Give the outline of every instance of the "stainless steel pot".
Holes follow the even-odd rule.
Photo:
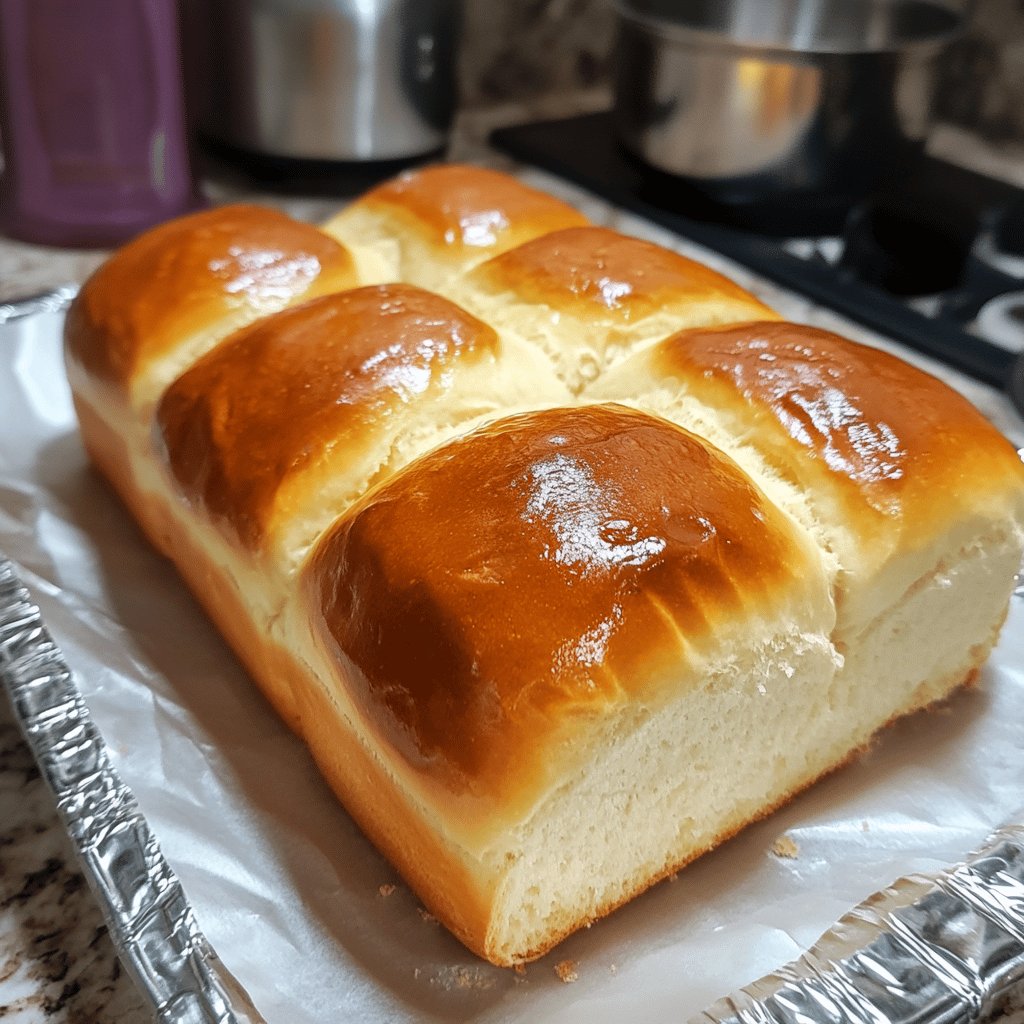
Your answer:
[[[460,11],[459,0],[181,0],[191,106],[202,134],[212,141],[264,156],[323,161],[379,161],[413,158],[440,150],[445,145],[456,102],[454,61]]]
[[[867,193],[920,147],[928,127],[937,57],[961,27],[962,11],[940,0],[616,0],[619,22],[616,99],[617,130],[626,148],[652,167],[695,183],[717,200],[734,203],[802,199],[848,204]]]

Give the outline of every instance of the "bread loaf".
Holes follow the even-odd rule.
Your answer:
[[[995,643],[1024,546],[1024,469],[1012,448],[961,396],[899,360],[819,330],[788,323],[727,279],[676,254],[586,223],[574,209],[491,170],[445,165],[410,173],[367,194],[320,230],[266,210],[227,207],[159,227],[115,254],[84,286],[66,321],[67,368],[86,447],[155,544],[170,557],[276,708],[302,738],[344,805],[440,920],[479,955],[504,966],[528,960],[706,851],[850,758],[884,725],[971,680]]]

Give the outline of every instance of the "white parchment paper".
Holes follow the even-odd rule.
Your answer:
[[[480,963],[423,912],[414,896],[360,834],[321,781],[299,742],[279,723],[170,568],[147,547],[133,523],[87,464],[77,436],[59,352],[60,315],[48,314],[0,330],[0,549],[14,560],[72,668],[119,771],[135,794],[212,943],[271,1024],[310,1024],[329,1021],[619,1022],[660,1024],[681,1019],[798,955],[852,905],[903,874],[932,871],[960,859],[995,827],[1021,818],[1024,801],[1024,602],[1016,599],[999,647],[976,687],[887,731],[869,753],[769,818],[518,974]],[[554,967],[571,960],[577,981],[563,982]],[[782,835],[792,841],[787,858],[772,850]]]

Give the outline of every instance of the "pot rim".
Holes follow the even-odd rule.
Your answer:
[[[761,41],[741,38],[720,30],[693,25],[637,9],[639,0],[611,0],[617,15],[623,24],[631,24],[666,42],[694,46],[710,47],[720,51],[735,51],[751,54],[769,55],[789,60],[807,57],[868,55],[913,52],[917,54],[937,52],[962,33],[966,20],[966,11],[942,0],[918,0],[922,5],[934,7],[951,16],[950,28],[920,37],[895,38],[883,45],[818,45],[804,46],[777,41]]]

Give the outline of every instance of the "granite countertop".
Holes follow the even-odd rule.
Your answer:
[[[0,1023],[31,1024],[42,1020],[60,1024],[138,1024],[151,1018],[147,1005],[119,964],[98,908],[78,867],[49,794],[19,733],[7,696],[0,692]],[[13,300],[69,283],[79,283],[105,257],[104,251],[68,251],[29,245],[0,237],[0,302]],[[719,260],[718,264],[793,319],[810,322],[882,345],[885,340]],[[528,169],[526,177],[581,204],[590,218],[695,254],[694,248],[559,181]],[[338,207],[342,200],[257,194],[242,183],[221,178],[207,182],[207,191],[213,202],[244,197],[273,203],[304,219],[322,219]],[[524,120],[521,109],[463,115],[452,148],[452,158],[481,160],[498,167],[510,164],[483,146],[487,128],[504,120]],[[914,359],[951,380],[1019,443],[1024,443],[1024,425],[999,394],[915,355]],[[964,144],[963,136],[951,129],[935,138],[940,153],[974,154],[974,165],[1024,183],[1024,154],[996,154]],[[604,97],[600,92],[574,99],[573,109],[602,105]],[[565,112],[557,102],[530,112],[534,116],[557,116]],[[1024,1011],[1005,1018],[1024,1024]]]
[[[43,1020],[61,1024],[140,1024],[151,1019],[146,1003],[119,962],[99,910],[77,864],[71,845],[57,818],[52,798],[21,735],[5,691],[0,690],[0,931],[0,1020],[5,1024],[34,1024]]]

